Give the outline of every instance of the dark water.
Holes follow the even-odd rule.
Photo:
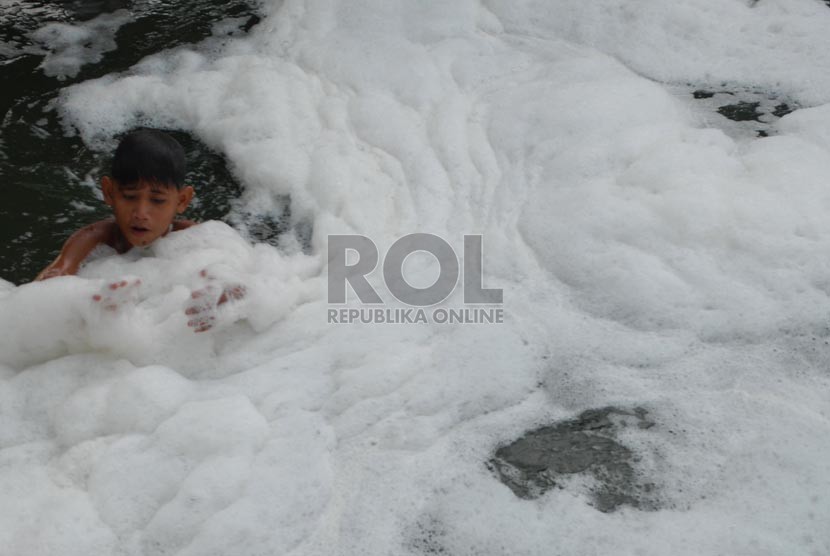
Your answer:
[[[109,210],[99,199],[97,184],[109,165],[109,152],[94,152],[65,129],[52,105],[62,88],[75,83],[126,70],[146,56],[169,48],[198,42],[208,37],[217,22],[233,18],[232,34],[243,34],[259,21],[254,4],[238,0],[227,2],[199,0],[132,1],[122,0],[63,1],[20,1],[0,6],[0,151],[0,278],[19,284],[29,281],[56,256],[64,240],[75,230],[85,224],[108,216]],[[116,49],[105,53],[99,62],[83,66],[77,76],[62,79],[46,76],[39,67],[48,52],[30,37],[34,31],[51,22],[79,23],[119,9],[129,10],[133,19],[119,28],[115,36]],[[188,181],[197,188],[197,199],[186,216],[199,220],[227,218],[241,190],[222,158],[185,133],[173,131],[188,153]]]

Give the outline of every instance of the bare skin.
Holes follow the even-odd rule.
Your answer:
[[[175,220],[176,215],[184,212],[193,196],[193,187],[185,186],[180,189],[155,182],[142,181],[126,186],[121,186],[106,175],[101,182],[104,201],[113,209],[113,218],[91,224],[75,232],[66,242],[57,258],[38,275],[36,280],[40,280],[77,273],[82,262],[98,244],[107,244],[119,253],[123,253],[136,246],[146,246],[171,231],[176,231],[188,228],[197,223],[189,220]]]
[[[58,276],[75,275],[83,262],[96,246],[103,244],[110,246],[118,253],[124,253],[137,246],[147,246],[160,237],[194,226],[196,221],[176,219],[187,207],[193,195],[193,187],[187,186],[178,189],[162,184],[143,181],[122,187],[109,177],[104,177],[101,184],[104,200],[113,209],[113,217],[88,225],[74,233],[66,242],[57,258],[38,275],[36,280],[44,280]],[[239,300],[245,296],[246,288],[238,283],[222,287],[217,293],[213,284],[191,294],[191,303],[184,313],[189,317],[188,324],[195,332],[205,332],[215,325],[217,308],[231,301]],[[108,311],[116,311],[132,290],[140,285],[140,279],[129,283],[124,280],[107,285],[99,294],[92,296],[92,300]],[[215,280],[203,270],[199,275],[204,279]]]
[[[100,244],[105,244],[113,248],[119,253],[123,253],[134,247],[124,237],[120,231],[114,219],[106,219],[86,226],[73,234],[66,242],[57,258],[36,276],[36,281],[48,279],[53,277],[77,274],[81,264],[95,247]],[[172,231],[179,231],[198,224],[189,220],[176,220],[172,222],[173,227]]]

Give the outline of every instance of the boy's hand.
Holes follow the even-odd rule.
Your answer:
[[[67,269],[60,265],[56,263],[52,263],[39,274],[35,279],[35,281],[39,281],[46,280],[52,278],[71,274]]]
[[[247,290],[245,286],[241,284],[226,285],[221,289],[214,283],[209,283],[205,287],[191,292],[191,300],[184,313],[189,316],[188,325],[197,333],[209,330],[216,324],[217,312],[226,303],[240,300],[245,297]],[[216,280],[208,274],[206,270],[200,271],[200,276],[209,280]]]
[[[100,293],[92,296],[93,301],[99,304],[102,309],[109,311],[115,311],[120,307],[130,302],[134,302],[137,298],[138,291],[137,289],[141,283],[140,279],[124,280],[111,283],[103,287]]]

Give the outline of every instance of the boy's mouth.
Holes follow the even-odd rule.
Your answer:
[[[138,234],[142,234],[150,231],[149,228],[144,227],[140,226],[131,226],[131,231],[134,233]]]

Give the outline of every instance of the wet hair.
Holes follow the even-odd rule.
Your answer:
[[[141,181],[157,182],[180,189],[184,184],[186,168],[185,152],[182,146],[171,136],[161,131],[149,129],[140,129],[123,136],[112,159],[111,176],[121,187],[130,187]]]

